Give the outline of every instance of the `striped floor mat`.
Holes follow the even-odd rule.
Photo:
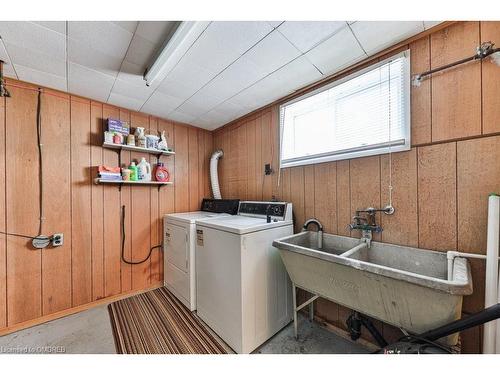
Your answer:
[[[159,288],[154,290],[112,303],[108,307],[110,315],[117,352],[127,354],[221,354],[228,353],[228,349],[222,341],[213,335],[205,325],[165,288]]]

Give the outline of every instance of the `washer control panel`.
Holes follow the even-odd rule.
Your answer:
[[[237,213],[238,208],[239,200],[235,199],[211,199],[205,198],[202,202],[201,207],[201,211],[217,213],[225,213],[233,215]]]
[[[261,217],[265,217],[270,216],[274,219],[281,220],[285,220],[287,212],[287,207],[288,203],[284,202],[269,202],[247,201],[242,201],[239,205],[238,215]]]

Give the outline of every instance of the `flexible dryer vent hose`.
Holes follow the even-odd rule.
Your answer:
[[[222,199],[220,191],[218,175],[218,161],[223,155],[223,151],[221,150],[216,150],[212,155],[210,161],[210,175],[212,191],[214,199]]]

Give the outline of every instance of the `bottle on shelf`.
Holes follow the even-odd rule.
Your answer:
[[[155,180],[159,182],[168,182],[169,180],[169,173],[167,169],[165,168],[164,163],[160,162],[159,161],[156,165],[155,170]]]
[[[128,169],[130,169],[130,181],[138,181],[138,168],[134,161],[132,161]]]
[[[138,172],[138,180],[145,181],[151,181],[151,168],[150,163],[146,161],[145,157],[142,157],[141,161],[140,162],[137,166]]]

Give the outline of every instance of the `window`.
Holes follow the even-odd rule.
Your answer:
[[[410,149],[410,73],[409,50],[392,57],[284,104],[280,108],[280,153],[281,167],[289,167],[401,151]]]

